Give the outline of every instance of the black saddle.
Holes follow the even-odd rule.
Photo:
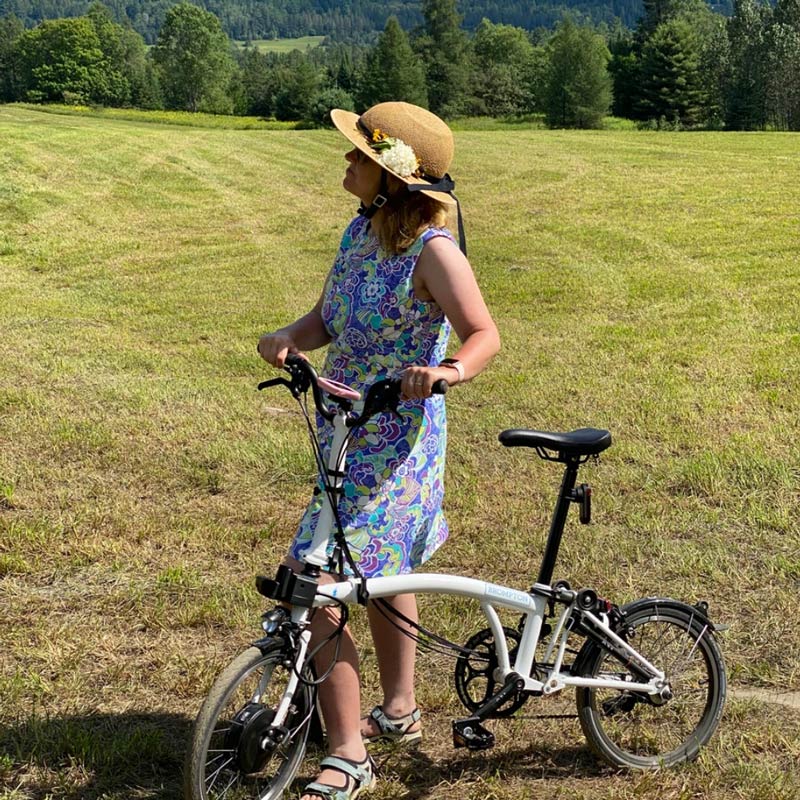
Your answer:
[[[499,440],[505,447],[526,447],[535,448],[539,455],[550,460],[564,461],[573,458],[580,458],[598,454],[611,446],[612,440],[610,432],[606,430],[593,428],[583,428],[570,432],[560,433],[521,429],[509,429],[500,433]],[[549,455],[548,452],[555,452],[556,456]]]

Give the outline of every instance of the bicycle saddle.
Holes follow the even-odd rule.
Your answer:
[[[583,428],[570,432],[560,433],[521,429],[510,429],[499,433],[499,440],[505,447],[528,447],[559,452],[559,456],[585,456],[598,454],[608,448],[612,442],[611,434],[607,430],[591,428]]]

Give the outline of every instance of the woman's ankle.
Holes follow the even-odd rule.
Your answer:
[[[368,757],[368,753],[362,739],[360,738],[357,744],[342,746],[334,748],[329,748],[328,755],[346,759],[358,763],[364,763]]]
[[[414,696],[391,700],[385,700],[381,705],[384,714],[390,719],[399,719],[411,715],[417,708],[416,702]]]

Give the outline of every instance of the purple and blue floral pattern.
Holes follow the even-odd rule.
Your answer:
[[[442,509],[447,416],[442,395],[423,400],[400,401],[400,416],[386,411],[355,431],[348,448],[346,480],[338,510],[351,552],[364,577],[405,574],[427,560],[447,537],[448,530]],[[331,338],[322,374],[364,393],[376,381],[397,376],[408,365],[437,365],[444,357],[451,326],[436,302],[416,298],[412,282],[415,265],[425,243],[436,235],[454,239],[447,229],[427,229],[404,254],[388,256],[379,246],[366,218],[356,217],[347,228],[323,293],[322,319]],[[297,559],[310,544],[322,504],[322,495],[317,493],[307,508],[289,554]],[[318,429],[326,464],[333,426],[318,417]],[[329,553],[335,544],[331,535]]]

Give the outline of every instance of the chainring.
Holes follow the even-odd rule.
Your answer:
[[[498,664],[493,632],[487,628],[476,633],[465,644],[464,649],[471,652],[461,654],[456,661],[454,677],[457,694],[467,711],[474,712],[488,701],[500,689],[494,677]],[[523,692],[516,692],[503,704],[490,715],[494,718],[503,718],[511,716],[525,703],[528,695]],[[510,660],[513,665],[521,639],[521,633],[516,629],[502,627],[508,643]]]

